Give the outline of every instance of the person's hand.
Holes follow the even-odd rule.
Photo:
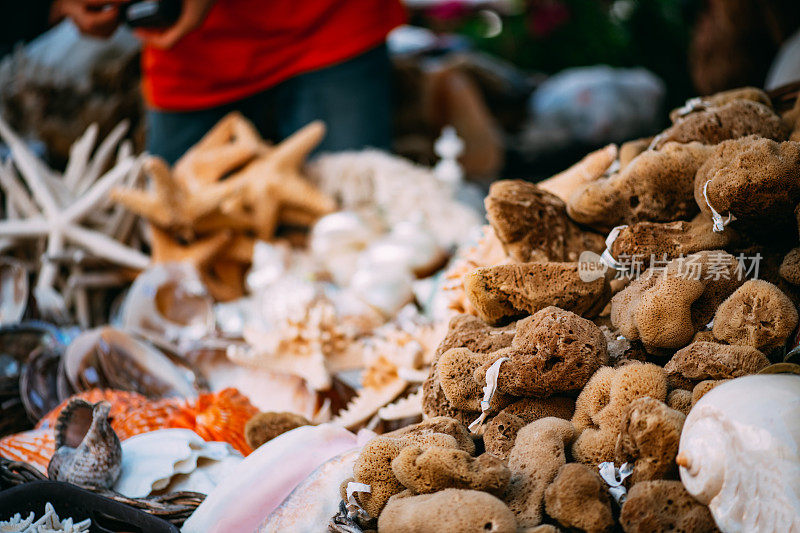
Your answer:
[[[119,6],[127,0],[55,0],[51,8],[51,20],[56,21],[68,16],[83,34],[102,38],[106,38],[112,35],[119,24]]]
[[[187,34],[202,24],[211,8],[214,4],[216,0],[182,0],[182,10],[180,16],[173,26],[160,30],[140,28],[135,31],[145,44],[162,49],[168,49],[172,47],[177,43]]]

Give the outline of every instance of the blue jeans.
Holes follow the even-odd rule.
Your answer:
[[[357,57],[329,67],[299,75],[269,89],[242,100],[214,108],[188,112],[173,112],[150,109],[147,115],[147,149],[151,154],[160,156],[172,164],[226,114],[237,109],[251,120],[266,139],[280,141],[315,119],[324,120],[327,126],[327,133],[317,151],[336,151],[369,147],[390,149],[391,129],[390,61],[384,44]]]

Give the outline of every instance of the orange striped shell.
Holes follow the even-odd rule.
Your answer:
[[[199,394],[198,398],[189,400],[171,398],[153,401],[135,392],[94,389],[74,395],[91,403],[106,401],[111,404],[111,425],[120,439],[124,440],[138,434],[165,428],[184,428],[193,430],[205,440],[227,442],[245,456],[252,451],[244,438],[244,427],[248,420],[260,411],[243,395],[236,388],[228,388],[216,393]],[[4,437],[0,441],[0,456],[13,460],[28,462],[45,472],[55,448],[55,442],[53,428],[60,412],[69,401],[68,398],[39,421],[34,430]]]

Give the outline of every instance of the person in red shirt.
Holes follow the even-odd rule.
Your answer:
[[[163,30],[136,30],[143,41],[143,92],[148,108],[148,151],[173,163],[223,116],[236,109],[252,120],[266,138],[279,141],[316,118],[324,120],[329,130],[319,150],[357,149],[369,146],[389,149],[391,128],[390,65],[385,40],[389,31],[405,21],[405,11],[398,0],[182,0],[182,14],[173,26]],[[72,19],[83,33],[107,37],[114,29],[125,0],[56,0],[59,13]]]

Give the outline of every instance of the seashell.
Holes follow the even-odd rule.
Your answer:
[[[409,386],[407,381],[397,378],[387,382],[378,387],[364,387],[357,391],[356,395],[345,408],[338,413],[331,421],[332,424],[339,425],[351,429],[365,423],[383,407],[395,400]]]
[[[168,263],[153,266],[140,274],[131,286],[121,305],[119,322],[122,329],[135,332],[147,338],[154,338],[163,342],[171,343],[183,348],[188,347],[212,333],[214,329],[213,299],[204,286],[195,268],[188,263]]]
[[[318,220],[311,231],[310,248],[313,255],[320,260],[338,285],[347,285],[356,267],[359,256],[379,235],[378,230],[359,214],[353,211],[340,211],[325,216]]]
[[[50,350],[39,346],[29,357],[26,363],[25,368],[20,378],[20,394],[24,405],[29,417],[32,421],[38,421],[60,403],[67,395],[63,396],[59,393],[58,380],[61,357],[61,353]]]
[[[55,450],[55,435],[52,428],[40,428],[0,438],[0,457],[15,461],[19,461],[31,464],[43,474],[47,474],[47,467]]]
[[[55,452],[47,468],[48,476],[51,480],[64,481],[81,486],[102,489],[109,489],[120,475],[122,451],[120,441],[110,424],[108,417],[111,407],[108,402],[89,403],[81,399],[77,398],[71,400],[60,413],[55,426]]]
[[[709,508],[717,525],[725,532],[784,532],[800,530],[800,377],[793,374],[748,375],[729,381],[713,389],[700,399],[687,416],[680,439],[679,452],[676,461],[680,466],[681,480],[689,493]]]
[[[385,263],[402,266],[417,277],[427,277],[443,266],[447,258],[446,252],[438,243],[434,235],[418,222],[410,221],[405,221],[396,224],[388,235],[374,242],[365,252],[368,262],[372,264],[381,264]]]
[[[383,407],[378,410],[378,415],[382,420],[389,421],[409,419],[414,417],[421,416],[423,411],[423,390],[421,387],[419,390],[395,401]]]
[[[27,306],[29,290],[29,285],[27,272],[19,262],[9,258],[4,257],[0,259],[0,325],[14,324],[19,323],[23,316]]]
[[[377,265],[364,263],[360,266],[353,276],[350,287],[352,292],[359,298],[383,314],[385,318],[391,318],[401,309],[414,299],[413,284],[412,276],[405,268],[384,263]]]
[[[122,442],[122,472],[114,487],[115,491],[132,498],[141,498],[160,491],[174,492],[180,490],[194,491],[207,494],[218,484],[228,471],[244,458],[227,443],[205,441],[193,431],[185,429],[162,429],[134,436]]]
[[[119,390],[135,391],[151,398],[160,398],[170,396],[191,397],[197,393],[200,378],[186,366],[182,369],[163,353],[149,344],[137,340],[127,333],[108,327],[102,327],[84,332],[70,343],[62,359],[62,370],[71,386],[78,391],[83,391],[93,388],[109,388]]]
[[[331,459],[321,465],[305,478],[261,524],[257,531],[263,533],[278,531],[326,531],[329,520],[336,513],[341,497],[340,488],[343,480],[352,477],[354,464],[360,453],[360,448],[356,448]]]

